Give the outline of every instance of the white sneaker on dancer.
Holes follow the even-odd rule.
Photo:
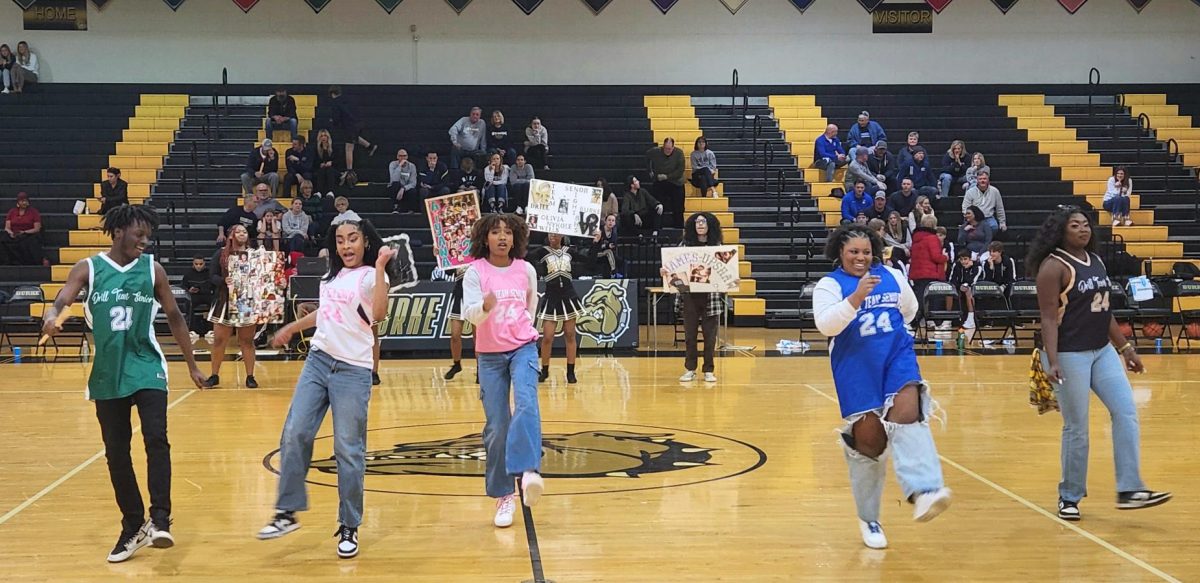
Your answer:
[[[916,494],[914,502],[914,521],[921,522],[926,522],[936,517],[950,506],[952,493],[949,488],[943,487],[933,491]]]
[[[521,481],[523,497],[522,497],[524,505],[528,507],[534,506],[538,501],[544,490],[544,482],[542,477],[537,472],[527,471],[523,473]]]
[[[505,528],[511,526],[513,522],[513,517],[515,510],[514,496],[512,494],[497,499],[496,506],[496,510],[494,518],[494,526],[501,528]]]
[[[887,540],[880,522],[868,522],[859,520],[860,531],[864,545],[873,549],[885,549],[888,545]]]
[[[717,378],[713,372],[704,372],[703,375],[704,381],[707,382],[712,383],[717,381]]]
[[[696,376],[695,371],[688,370],[684,374],[679,377],[679,382],[690,382],[695,380]]]

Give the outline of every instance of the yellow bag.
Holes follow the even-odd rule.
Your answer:
[[[1030,405],[1036,408],[1039,414],[1044,414],[1049,411],[1060,411],[1059,404],[1054,394],[1053,382],[1044,371],[1040,358],[1042,350],[1035,348],[1033,352],[1030,371],[1030,379],[1029,384],[1030,388],[1029,399]]]

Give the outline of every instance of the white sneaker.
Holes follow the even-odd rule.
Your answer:
[[[943,487],[933,491],[917,494],[914,501],[914,521],[921,522],[926,522],[933,519],[949,507],[951,502],[951,489]]]
[[[149,543],[149,539],[146,534],[146,529],[144,525],[133,533],[122,533],[116,545],[107,558],[107,562],[114,563],[122,562],[129,559],[140,549],[144,547]]]
[[[518,215],[524,215],[524,209],[521,207],[517,207],[515,213]]]
[[[512,525],[515,508],[514,495],[507,495],[497,500],[496,507],[496,511],[493,522],[496,527],[505,528]]]
[[[1121,220],[1118,218],[1114,218],[1113,222],[1112,223],[1112,227],[1117,227],[1121,225]]]
[[[0,94],[10,94],[10,90],[8,88],[4,88],[3,91],[0,91]]]
[[[717,378],[714,373],[710,372],[704,372],[703,375],[704,381],[707,382],[712,383],[717,381]]]
[[[864,545],[873,549],[885,549],[888,545],[887,540],[880,522],[867,522],[859,520],[860,530]]]
[[[679,382],[690,382],[695,380],[696,376],[695,371],[689,370],[679,377]]]
[[[189,332],[189,336],[190,342],[194,344],[198,342],[200,335],[194,331]]]
[[[175,541],[169,530],[169,525],[167,529],[161,529],[156,528],[153,522],[148,521],[145,527],[146,534],[149,540],[149,544],[153,547],[158,548],[169,548],[174,546]]]
[[[328,198],[334,198],[334,196],[335,196],[333,191],[329,191],[324,195]]]
[[[207,342],[211,343],[213,342],[215,337],[213,331],[210,331],[206,333],[204,337]]]
[[[1123,221],[1123,225],[1127,227],[1132,226],[1133,226],[1133,222],[1131,219],[1127,218]]]
[[[937,329],[945,331],[946,330],[950,330],[952,324],[948,321],[942,321],[942,322],[938,324]]]
[[[968,313],[963,325],[964,328],[972,329],[976,327],[974,315],[973,313]]]
[[[523,497],[522,497],[524,505],[528,507],[534,506],[538,501],[544,490],[544,482],[542,477],[537,472],[527,471],[523,473],[521,481]]]
[[[336,552],[339,558],[348,559],[357,556],[359,549],[357,529],[340,525],[338,530],[333,535],[339,539]]]

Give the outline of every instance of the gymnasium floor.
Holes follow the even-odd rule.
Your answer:
[[[578,385],[564,384],[561,358],[554,360],[553,380],[539,390],[547,445],[547,495],[533,511],[534,533],[521,516],[506,531],[493,528],[474,439],[484,421],[470,365],[454,382],[441,381],[446,361],[386,360],[371,406],[366,506],[359,558],[339,561],[334,554],[337,503],[334,474],[314,469],[310,474],[311,511],[301,514],[302,529],[280,540],[261,542],[252,535],[271,515],[277,477],[269,469],[300,363],[275,361],[259,364],[260,390],[231,387],[240,370],[228,363],[222,374],[229,388],[200,392],[183,387],[184,367],[172,362],[170,433],[173,446],[175,549],[143,549],[129,562],[109,566],[104,559],[120,529],[93,411],[82,395],[85,364],[0,364],[0,438],[8,445],[0,463],[0,579],[7,581],[104,581],[133,579],[197,581],[532,581],[536,567],[553,581],[1200,581],[1200,472],[1195,463],[1200,362],[1190,356],[1146,356],[1149,375],[1134,378],[1143,431],[1143,474],[1149,486],[1173,491],[1177,498],[1163,507],[1132,512],[1116,511],[1108,422],[1094,398],[1090,490],[1077,526],[1054,519],[1060,421],[1054,414],[1040,417],[1026,405],[1028,356],[922,356],[922,365],[949,420],[934,429],[955,506],[932,523],[915,525],[891,474],[885,492],[883,520],[891,548],[869,551],[860,542],[842,454],[835,442],[838,422],[827,360],[822,357],[763,357],[764,336],[755,350],[719,358],[717,385],[676,383],[682,365],[678,357],[581,357]],[[317,441],[316,464],[329,471],[330,439]],[[144,488],[144,459],[135,436],[134,453]],[[752,338],[735,334],[732,343],[751,344]],[[541,562],[531,560],[531,541],[535,541]]]

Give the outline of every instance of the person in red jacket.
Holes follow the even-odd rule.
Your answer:
[[[923,306],[923,294],[931,281],[946,281],[946,266],[949,260],[943,249],[942,243],[936,232],[937,220],[934,215],[925,215],[912,237],[909,277],[913,282],[913,290]]]

